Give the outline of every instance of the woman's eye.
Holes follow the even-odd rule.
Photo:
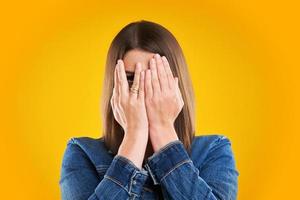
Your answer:
[[[127,80],[129,81],[133,81],[134,79],[134,74],[127,74]]]

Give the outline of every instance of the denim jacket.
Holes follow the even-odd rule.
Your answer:
[[[62,200],[123,200],[132,199],[136,200],[140,199],[151,200],[157,199],[188,200],[214,200],[218,199],[227,200],[232,200],[236,199],[237,193],[237,179],[239,174],[237,170],[229,139],[220,135],[206,135],[204,136],[195,136],[192,142],[191,154],[188,154],[183,144],[180,140],[172,141],[150,156],[144,165],[141,170],[130,160],[125,157],[118,155],[113,155],[104,145],[103,137],[96,139],[85,137],[74,137],[69,140],[63,157],[61,169],[61,176],[59,181]]]

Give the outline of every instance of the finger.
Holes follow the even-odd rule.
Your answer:
[[[114,115],[115,112],[115,107],[114,100],[114,96],[113,94],[110,100],[110,102],[112,109]]]
[[[139,90],[138,99],[144,100],[144,89],[145,85],[144,87],[145,83],[144,85],[145,75],[145,71],[142,71],[140,75],[140,79]]]
[[[162,60],[159,54],[155,54],[155,58],[158,74],[159,81],[161,89],[162,92],[167,90],[168,89],[169,89],[167,77],[166,73],[165,68],[163,65]]]
[[[173,74],[170,67],[169,63],[166,57],[164,56],[162,56],[162,60],[166,71],[168,81],[170,89],[173,89],[175,87],[175,83]]]
[[[118,84],[118,75],[117,70],[118,64],[117,64],[114,70],[114,82],[113,95],[114,93],[115,97],[118,97],[118,86],[117,88]]]
[[[114,71],[114,83],[113,94],[114,98],[113,99],[115,106],[118,101],[119,97],[119,91],[118,76],[118,71],[117,73],[118,69],[118,65],[117,63]]]
[[[135,87],[135,88],[139,89],[140,79],[141,65],[142,64],[138,62],[136,65],[135,70],[134,78],[133,83],[131,87]],[[138,95],[138,93],[136,92],[130,92],[132,96],[137,97]]]
[[[113,94],[110,100],[110,103],[113,111],[114,109],[115,111],[114,100],[114,96]]]
[[[178,100],[179,98],[179,94],[178,89],[179,91],[178,82],[178,78],[176,77],[174,78],[175,82],[176,93]]]
[[[112,109],[114,115],[116,120],[117,120],[117,115],[116,108],[117,110],[116,105],[116,90],[117,92],[116,88],[116,84],[115,86],[114,84],[113,93],[111,97],[110,102]],[[115,80],[114,79],[115,84],[117,82],[116,79],[116,70],[115,68],[114,78]]]
[[[119,65],[118,66],[118,74],[120,91],[119,96],[120,94],[121,98],[127,98],[128,96],[129,91],[129,87],[126,74],[124,64],[122,60],[120,58],[118,61]]]
[[[151,77],[153,78],[151,79],[153,90],[153,95],[159,95],[161,91],[161,87],[159,81],[157,72],[157,68],[156,63],[154,58],[151,58],[150,61]]]
[[[175,77],[174,79],[175,83],[176,91],[178,97],[181,103],[184,103],[181,92],[179,86],[179,82],[178,77]]]
[[[113,111],[114,118],[121,126],[122,121],[120,117],[120,113],[119,112],[116,104],[114,98],[115,100],[114,96],[115,95],[113,95],[110,102],[111,102],[112,109]]]
[[[116,109],[114,108],[115,94],[115,86],[113,89],[112,95],[110,101],[112,109]]]
[[[122,91],[120,81],[120,64],[119,61],[116,68],[117,68],[116,72],[117,70],[117,82],[116,89],[117,97],[115,99],[116,104],[115,104],[118,109],[121,110],[121,105]]]
[[[145,95],[146,98],[152,98],[153,94],[152,83],[151,78],[152,80],[151,75],[151,70],[149,69],[147,69],[145,73],[146,73],[145,76],[146,74],[145,79],[145,85],[146,83],[145,87],[146,85],[145,90],[146,90]]]
[[[118,117],[117,108],[115,102],[115,98],[113,94],[110,101],[113,112],[114,115],[116,120],[118,119]]]

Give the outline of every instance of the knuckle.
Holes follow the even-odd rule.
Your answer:
[[[162,98],[167,99],[171,97],[171,95],[169,91],[167,90],[165,90],[165,91],[161,93]]]
[[[165,73],[161,73],[160,75],[161,79],[166,79],[166,77],[167,77]]]
[[[152,98],[148,96],[146,96],[145,98],[145,102],[148,106],[149,105],[152,103]]]
[[[123,85],[122,84],[124,83],[124,81],[121,77],[119,80],[119,84]]]
[[[127,82],[126,79],[125,79],[122,77],[120,77],[119,82],[121,84],[125,84]]]
[[[130,98],[129,100],[129,104],[130,106],[134,106],[136,104],[136,100],[135,102],[134,98]]]
[[[152,98],[152,102],[155,104],[159,104],[161,102],[161,98],[160,98],[156,96],[155,96]]]
[[[170,98],[175,99],[177,96],[175,92],[172,92],[169,94]]]
[[[119,100],[121,99],[117,100],[116,105],[120,107],[121,105],[121,101]]]
[[[126,100],[125,100],[122,98],[119,103],[120,103],[121,107],[122,106],[126,105]]]

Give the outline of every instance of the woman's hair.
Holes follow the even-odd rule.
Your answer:
[[[194,125],[195,121],[195,112],[194,93],[186,62],[181,48],[174,36],[165,28],[159,24],[143,20],[139,21],[133,22],[125,26],[114,38],[109,48],[107,56],[104,80],[101,106],[101,110],[103,122],[103,135],[105,144],[110,151],[114,154],[117,154],[120,145],[123,139],[124,134],[124,130],[114,118],[113,111],[110,102],[114,85],[114,70],[118,59],[123,59],[125,54],[130,50],[136,49],[159,54],[166,57],[169,63],[174,76],[178,78],[180,90],[184,101],[184,106],[173,124],[179,139],[184,145],[189,154],[190,154],[191,143],[195,135],[195,129]]]

